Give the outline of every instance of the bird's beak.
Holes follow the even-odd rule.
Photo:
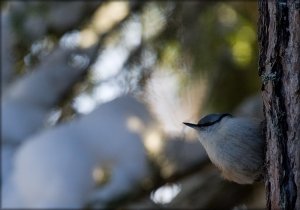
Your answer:
[[[183,122],[184,125],[185,123],[185,125],[195,129],[195,128],[199,127],[199,125],[190,123]]]

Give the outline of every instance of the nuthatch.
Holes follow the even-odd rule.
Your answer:
[[[232,115],[225,113],[223,114],[211,114],[204,117],[196,124],[188,123],[183,123],[186,125],[197,130],[198,136],[201,143],[205,149],[210,159],[222,172],[223,178],[242,184],[250,184],[259,179],[260,179],[263,171],[264,153],[264,143],[262,135],[261,124],[259,120],[248,118],[233,117]]]

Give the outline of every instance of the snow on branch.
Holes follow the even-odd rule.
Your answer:
[[[146,152],[145,152],[142,141],[147,130],[151,125],[151,118],[145,106],[134,98],[129,96],[123,96],[111,102],[101,105],[91,113],[78,119],[43,132],[30,138],[21,146],[16,155],[15,162],[15,167],[12,176],[10,191],[3,195],[3,207],[24,208],[76,208],[83,207],[86,202],[99,201],[101,206],[106,204],[116,197],[121,196],[131,190],[145,179],[149,175],[149,171]],[[110,176],[109,180],[93,192],[96,183],[97,177],[92,171],[97,168],[108,168]]]
[[[57,105],[62,98],[81,77],[86,71],[94,59],[96,52],[95,46],[89,49],[80,49],[70,50],[59,48],[57,49],[51,54],[38,66],[28,74],[22,77],[10,86],[4,94],[2,98],[2,141],[6,142],[7,141],[17,143],[23,140],[41,128],[46,116],[53,107]]]

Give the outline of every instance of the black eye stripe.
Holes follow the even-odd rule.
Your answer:
[[[203,127],[212,125],[220,121],[223,117],[227,116],[232,117],[232,115],[228,113],[220,113],[222,114],[216,113],[218,114],[211,114],[207,115],[199,120],[198,124],[196,124],[200,126],[198,127]]]

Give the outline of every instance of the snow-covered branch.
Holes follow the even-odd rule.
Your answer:
[[[81,118],[59,126],[56,128],[43,132],[28,139],[16,154],[15,163],[15,167],[12,176],[9,191],[3,195],[3,207],[25,208],[74,208],[83,207],[86,202],[98,201],[101,205],[105,205],[109,201],[130,191],[137,183],[141,183],[149,174],[147,159],[142,141],[151,125],[151,118],[144,105],[132,97],[125,96],[103,105],[102,105],[90,114]],[[93,188],[95,184],[92,173],[95,168],[109,168],[111,175],[109,181],[93,193]]]
[[[86,50],[78,49],[70,50],[59,48],[57,49],[51,54],[37,67],[30,73],[22,77],[10,86],[4,94],[2,98],[2,135],[2,141],[18,143],[34,133],[43,126],[43,123],[49,111],[55,107],[59,103],[62,98],[81,77],[86,71],[94,59],[96,52],[95,46]]]

